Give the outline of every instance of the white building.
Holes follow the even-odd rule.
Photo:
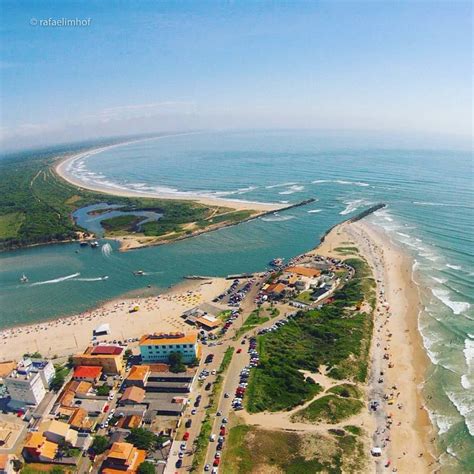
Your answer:
[[[48,389],[49,385],[55,373],[54,365],[49,361],[34,361],[24,358],[5,380],[5,385],[11,398],[9,406],[14,409],[26,408],[30,406],[37,406],[43,399]]]

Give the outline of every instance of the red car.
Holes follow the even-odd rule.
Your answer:
[[[106,413],[107,413],[107,412],[109,409],[109,405],[105,405],[103,409],[103,412]]]
[[[187,441],[189,439],[190,435],[190,433],[189,432],[185,432],[183,436],[183,441]]]
[[[225,427],[222,427],[220,430],[220,436],[225,436],[226,432]]]
[[[240,348],[235,352],[238,354],[240,354],[242,351],[242,349]]]
[[[220,459],[219,458],[215,458],[213,464],[213,466],[217,467],[217,465],[218,467],[220,463]]]

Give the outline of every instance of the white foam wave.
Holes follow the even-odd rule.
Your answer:
[[[447,282],[447,279],[435,277],[433,275],[431,278],[435,281],[441,284],[443,284]]]
[[[319,213],[323,211],[322,209],[315,209],[311,210],[308,210],[307,213]]]
[[[464,389],[468,390],[472,388],[472,385],[469,379],[467,374],[463,374],[461,377],[461,384]]]
[[[369,202],[362,199],[355,199],[357,200],[349,201],[345,201],[344,204],[346,204],[346,208],[338,214],[342,215],[346,215],[356,211],[356,210],[365,205],[369,205],[370,203]]]
[[[30,286],[38,286],[48,284],[52,284],[57,283],[71,279],[78,277],[81,273],[76,273],[74,274],[73,274],[58,278],[50,280],[32,283]]]
[[[448,264],[450,263],[446,264],[446,267],[456,270],[462,270],[462,267],[459,265]]]
[[[280,222],[290,220],[295,218],[295,216],[291,215],[286,215],[282,216],[277,213],[273,213],[275,214],[265,217],[263,217],[260,219],[266,222]]]
[[[75,281],[90,282],[103,281],[108,279],[108,276],[103,276],[105,277],[86,278],[76,278]]]
[[[300,185],[292,185],[287,190],[279,192],[280,195],[286,195],[293,194],[300,191],[304,190],[304,186]]]
[[[445,305],[451,309],[455,315],[459,315],[470,308],[470,303],[466,302],[453,301],[450,297],[450,291],[440,288],[434,288],[430,291],[432,291],[433,295],[438,299]]]
[[[471,392],[467,392],[459,393],[451,391],[447,391],[446,394],[451,402],[463,418],[467,428],[471,436],[474,436],[474,411],[472,408],[474,404],[473,393]]]
[[[430,411],[428,411],[429,416],[431,421],[434,426],[437,426],[438,430],[438,435],[446,434],[452,426],[458,421],[455,417],[451,416],[444,415]]]
[[[312,185],[313,184],[334,183],[342,185],[352,185],[362,187],[366,187],[371,186],[367,183],[359,181],[335,180],[331,180],[319,179],[320,180],[316,180],[312,181]]]
[[[463,351],[468,368],[471,369],[472,366],[473,368],[474,358],[474,340],[467,338],[464,340],[465,347]]]
[[[287,182],[285,183],[281,183],[273,185],[265,186],[266,189],[278,188],[279,187],[284,187],[296,185],[298,183],[292,182]]]
[[[111,245],[109,244],[111,243],[105,243],[101,248],[102,253],[106,256],[110,256],[113,250]]]

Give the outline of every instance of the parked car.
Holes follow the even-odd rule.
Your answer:
[[[185,424],[186,429],[187,428],[190,428],[192,424],[192,420],[190,419],[188,419]]]

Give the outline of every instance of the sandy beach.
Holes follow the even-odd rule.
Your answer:
[[[382,230],[364,221],[340,225],[333,230],[317,250],[321,254],[336,256],[335,247],[355,245],[371,266],[377,283],[377,302],[371,351],[371,373],[368,388],[368,399],[383,398],[393,404],[383,404],[371,418],[373,428],[372,439],[373,445],[383,447],[384,454],[380,462],[384,464],[389,460],[391,469],[395,469],[399,472],[431,472],[436,470],[437,464],[435,454],[434,433],[421,392],[424,376],[429,360],[423,348],[417,324],[420,307],[420,297],[418,288],[412,278],[412,260],[400,247],[396,246]]]
[[[262,212],[275,211],[286,207],[286,204],[276,203],[267,203],[248,201],[237,199],[227,199],[184,192],[180,193],[152,192],[123,189],[115,186],[111,187],[94,183],[85,183],[70,173],[70,166],[76,161],[90,154],[94,154],[107,149],[134,142],[128,142],[95,149],[66,157],[58,162],[54,167],[56,174],[69,183],[80,188],[116,196],[135,197],[194,201],[207,206],[221,206],[230,208],[236,210],[253,210],[257,212]],[[154,139],[137,140],[137,141],[154,140],[165,137],[152,138]]]
[[[90,343],[94,329],[104,323],[110,323],[110,335],[98,337],[98,341],[109,341],[136,338],[146,333],[152,332],[189,330],[189,326],[180,317],[183,312],[204,302],[209,302],[229,286],[229,282],[222,278],[213,278],[208,280],[188,280],[159,295],[145,298],[125,299],[118,299],[108,302],[98,308],[73,316],[26,326],[6,329],[0,332],[0,361],[5,360],[20,359],[24,353],[38,351],[42,356],[50,358],[55,357],[62,358],[85,349]],[[129,310],[138,305],[140,310],[131,314]]]

